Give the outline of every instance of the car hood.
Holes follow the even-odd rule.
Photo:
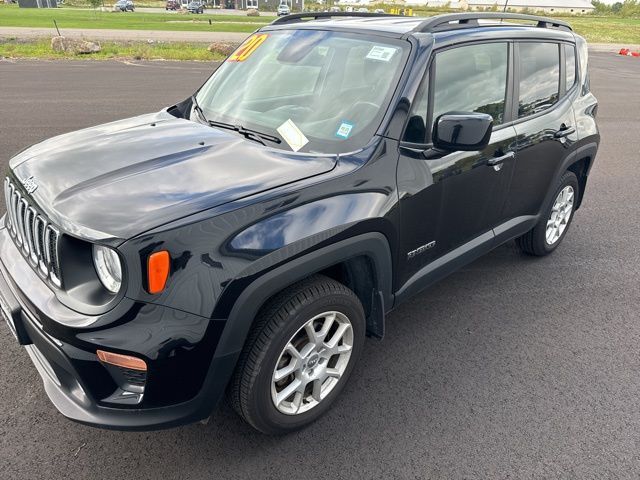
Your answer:
[[[38,188],[31,194],[37,204],[52,220],[69,233],[92,239],[127,239],[152,228],[182,217],[270,189],[330,171],[336,165],[336,156],[322,156],[296,153],[263,146],[233,133],[175,117],[163,111],[98,126],[58,136],[28,148],[10,160],[10,167],[19,183],[31,178]]]

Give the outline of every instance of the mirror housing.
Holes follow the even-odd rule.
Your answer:
[[[492,131],[493,121],[492,116],[484,113],[466,112],[448,112],[438,117],[434,123],[432,138],[433,145],[435,149],[447,151],[473,151],[482,150],[488,145]]]

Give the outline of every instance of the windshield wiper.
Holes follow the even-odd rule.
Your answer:
[[[192,102],[193,110],[196,111],[203,121],[208,123],[208,121],[202,109],[198,103],[194,94],[191,98]]]
[[[236,125],[228,123],[221,122],[209,120],[208,122],[210,126],[214,127],[227,129],[235,131],[239,133],[248,139],[256,141],[266,146],[265,140],[273,143],[280,144],[281,142],[280,138],[254,130],[245,128],[241,125]]]

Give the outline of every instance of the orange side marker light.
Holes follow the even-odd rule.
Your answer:
[[[170,269],[170,257],[168,251],[160,251],[152,254],[148,257],[148,287],[147,289],[150,294],[156,294],[162,292],[165,288]]]

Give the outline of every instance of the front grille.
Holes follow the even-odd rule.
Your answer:
[[[7,177],[4,184],[5,201],[7,208],[7,227],[10,234],[19,250],[32,266],[36,270],[44,277],[49,279],[55,287],[62,288],[59,255],[60,231],[49,222],[47,218],[38,212]]]

